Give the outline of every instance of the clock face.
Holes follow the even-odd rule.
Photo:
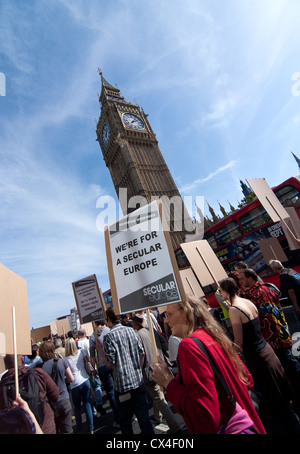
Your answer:
[[[130,128],[134,129],[138,129],[138,130],[146,128],[145,127],[143,121],[138,117],[130,113],[124,113],[122,117],[125,124],[129,126]]]
[[[110,127],[108,123],[106,122],[103,127],[102,133],[102,137],[103,145],[106,147],[109,141],[110,135]]]

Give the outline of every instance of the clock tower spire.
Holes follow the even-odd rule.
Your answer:
[[[124,214],[137,208],[136,203],[131,208],[129,201],[134,200],[139,204],[139,196],[149,203],[156,199],[161,199],[165,208],[166,219],[169,223],[172,242],[174,248],[184,241],[185,234],[193,234],[195,228],[185,206],[160,150],[158,146],[158,142],[149,122],[148,117],[140,107],[125,100],[118,88],[114,87],[104,78],[101,70],[99,70],[102,85],[99,99],[101,110],[96,132],[98,141],[101,148],[104,160],[110,172],[115,189],[119,197],[121,187],[127,189],[127,198],[126,202],[119,200]]]

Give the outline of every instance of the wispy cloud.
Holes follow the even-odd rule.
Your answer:
[[[186,194],[193,191],[199,186],[202,184],[207,182],[215,177],[221,173],[233,167],[237,164],[238,160],[232,160],[227,164],[218,168],[207,176],[203,178],[200,178],[189,184],[185,185],[179,189],[181,193],[185,193]]]
[[[97,198],[108,191],[104,184],[99,183],[100,177],[93,170],[93,153],[101,165],[100,151],[96,139],[94,118],[98,113],[97,92],[95,80],[100,84],[96,63],[97,57],[102,54],[96,42],[91,44],[87,51],[69,71],[67,79],[64,67],[61,72],[55,72],[55,77],[49,86],[44,85],[45,79],[38,81],[33,69],[43,54],[38,46],[34,45],[35,55],[27,42],[22,43],[22,33],[14,35],[11,25],[16,12],[14,8],[6,10],[6,45],[4,50],[14,68],[13,74],[19,74],[19,86],[10,84],[11,91],[5,100],[9,107],[14,101],[18,90],[21,102],[15,103],[14,116],[9,111],[1,113],[0,165],[0,189],[1,243],[0,262],[27,280],[31,324],[40,326],[65,313],[75,306],[71,283],[78,278],[95,273],[100,277],[99,283],[105,290],[109,287],[103,233],[97,230],[96,220],[98,212],[96,208]],[[26,64],[17,64],[20,51]],[[25,20],[25,28],[30,26],[30,20]],[[69,136],[70,122],[75,122]],[[26,77],[26,88],[20,83]],[[95,114],[90,115],[95,106]],[[52,62],[55,56],[49,56]]]
[[[219,98],[213,106],[211,111],[203,116],[201,122],[202,127],[208,126],[212,126],[219,127],[228,126],[234,114],[234,110],[237,104],[237,98],[236,94],[228,93],[227,97]]]
[[[94,119],[101,113],[97,95],[101,88],[97,68],[101,67],[106,78],[113,84],[117,83],[126,99],[135,98],[150,116],[149,120],[173,175],[180,175],[180,191],[189,194],[205,187],[211,201],[221,199],[218,176],[229,178],[224,199],[238,199],[239,181],[250,170],[275,176],[278,172],[269,158],[271,149],[273,162],[277,153],[285,174],[290,171],[286,160],[281,160],[282,153],[279,145],[297,151],[299,140],[299,99],[291,96],[291,74],[299,70],[295,57],[299,40],[298,2],[278,0],[244,0],[240,2],[229,0],[222,7],[220,1],[202,2],[195,0],[153,0],[149,2],[137,0],[95,0],[71,2],[67,0],[34,0],[23,4],[18,0],[1,1],[0,20],[1,56],[5,66],[0,69],[6,76],[8,96],[1,98],[0,127],[0,190],[1,242],[0,261],[28,279],[29,298],[31,317],[42,323],[69,310],[74,301],[70,285],[73,278],[96,272],[103,280],[99,285],[108,286],[106,258],[102,233],[96,230],[97,211],[96,201],[99,196],[113,191],[113,185],[96,140]],[[268,166],[262,167],[263,153],[267,154]],[[203,169],[207,176],[199,177],[199,169]]]
[[[45,165],[39,159],[33,160],[29,153],[21,164],[4,162],[0,170],[0,194],[2,202],[0,210],[2,222],[1,233],[2,242],[0,260],[3,264],[28,280],[28,293],[31,315],[31,319],[42,324],[49,322],[50,313],[54,318],[68,312],[75,304],[72,293],[71,282],[86,275],[97,273],[100,277],[104,271],[106,285],[108,286],[106,274],[106,261],[103,234],[97,230],[96,221],[97,212],[96,207],[97,197],[105,192],[100,185],[81,181],[76,174],[67,171],[48,159]],[[17,152],[14,144],[6,142],[6,151],[12,155]]]

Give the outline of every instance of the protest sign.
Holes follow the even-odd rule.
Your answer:
[[[296,242],[295,238],[300,238],[300,223],[299,218],[295,209],[295,208],[291,207],[287,207],[285,208],[289,216],[290,216],[289,219],[285,219],[285,222],[281,221],[280,223],[288,242],[290,250],[294,250],[299,249],[299,243]],[[293,233],[293,235],[290,234],[291,230]]]
[[[182,243],[181,246],[191,266],[199,281],[203,287],[214,283],[218,285],[219,281],[228,277],[226,272],[207,241],[208,240],[200,240],[187,243]]]
[[[161,203],[155,201],[134,211],[117,222],[105,228],[105,240],[108,268],[114,309],[116,314],[125,313],[182,301],[185,296],[170,238],[170,234],[165,229],[162,213],[163,208]]]
[[[24,355],[31,354],[31,350],[30,331],[26,280],[0,264],[0,341],[1,354],[13,354],[15,353]],[[14,346],[14,327],[15,325],[16,343],[16,352]],[[13,312],[14,316],[15,320],[13,320]]]
[[[79,319],[77,307],[75,307],[70,310],[70,314],[68,318],[69,318],[70,330],[74,332],[77,332],[80,326],[80,321]]]
[[[80,327],[80,329],[85,330],[87,336],[91,336],[93,334],[95,330],[94,331],[93,323],[89,322],[89,323],[82,324]]]
[[[57,333],[55,333],[59,336],[66,336],[69,331],[71,330],[70,322],[70,318],[69,316],[64,318],[58,319],[56,321],[56,327]],[[53,335],[53,332],[52,333]]]
[[[53,321],[49,323],[51,335],[54,336],[58,334],[57,331],[56,320]]]
[[[269,237],[271,238],[266,238],[259,241],[258,245],[263,255],[266,262],[267,263],[271,260],[278,260],[282,262],[284,262],[288,260],[285,253],[278,240],[276,237]]]
[[[33,343],[37,343],[42,342],[44,338],[50,339],[51,337],[51,327],[50,325],[46,325],[41,327],[36,328],[32,328],[31,333],[31,339]]]
[[[191,267],[186,269],[180,270],[180,274],[185,291],[186,295],[191,295],[196,297],[199,298],[204,296],[204,293]]]
[[[292,244],[292,249],[299,249],[299,238],[295,235],[293,227],[291,224],[291,219],[289,214],[283,206],[278,199],[275,194],[269,186],[265,179],[247,179],[247,181],[256,195],[260,202],[263,206],[273,221],[274,222],[280,222],[290,245]]]
[[[273,221],[274,222],[278,222],[285,219],[289,218],[289,216],[285,209],[280,202],[264,178],[258,178],[254,179],[246,179],[255,194]]]
[[[73,290],[76,303],[81,323],[86,323],[96,321],[101,319],[105,319],[105,309],[103,297],[102,293],[98,285],[96,275],[92,275],[72,283]]]
[[[4,361],[4,357],[0,355],[0,374],[4,373],[6,370],[5,364]]]

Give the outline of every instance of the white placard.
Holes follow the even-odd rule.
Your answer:
[[[182,301],[182,292],[178,282],[181,278],[177,274],[171,259],[169,247],[166,236],[170,232],[164,232],[162,226],[158,204],[154,202],[146,206],[142,207],[125,217],[117,223],[108,226],[105,232],[108,266],[111,284],[113,301],[116,313],[124,313]]]
[[[96,275],[92,275],[72,283],[73,290],[81,323],[86,323],[102,319],[105,319],[105,313],[101,296],[100,290],[97,282]]]

